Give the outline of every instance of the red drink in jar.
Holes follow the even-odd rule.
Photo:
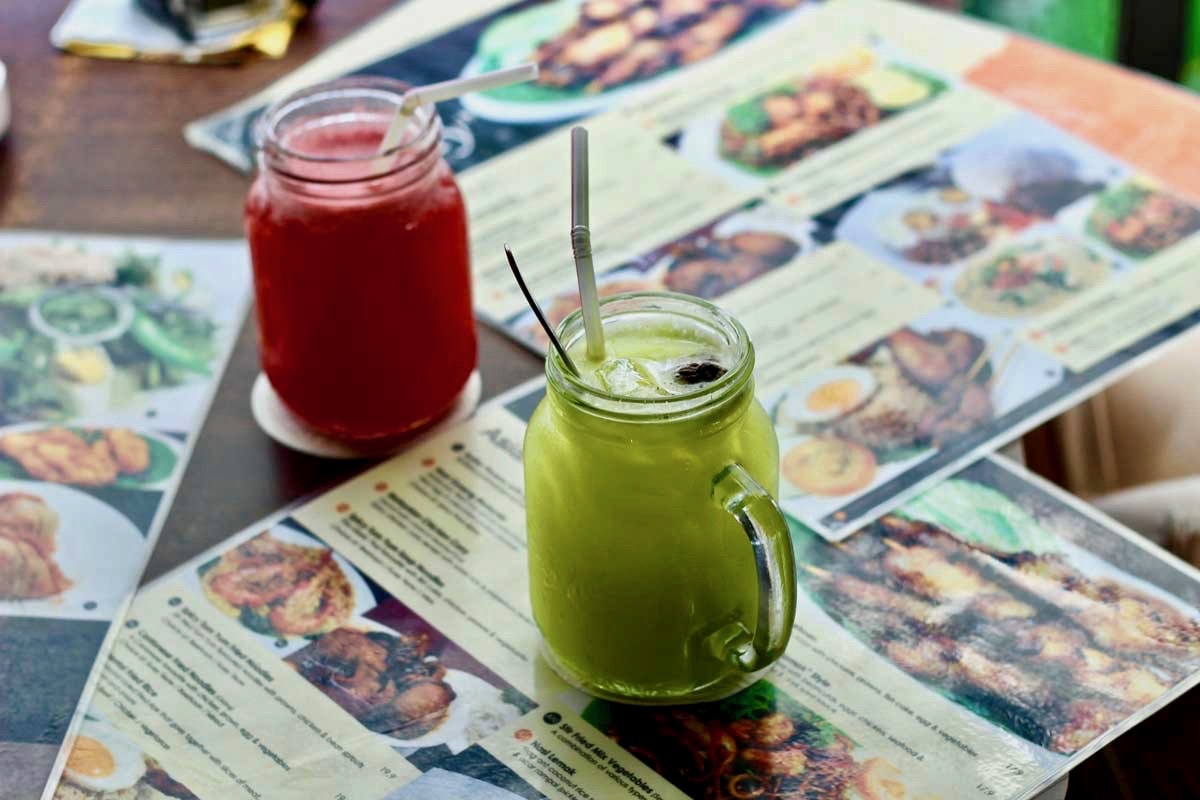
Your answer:
[[[316,431],[339,439],[369,443],[398,437],[426,425],[448,411],[476,365],[477,347],[471,300],[466,214],[455,178],[441,154],[441,124],[432,106],[419,107],[410,118],[400,145],[383,155],[376,152],[408,86],[386,78],[359,78],[323,84],[287,98],[266,111],[257,127],[259,173],[245,201],[245,224],[253,262],[262,366],[276,393],[297,419]]]

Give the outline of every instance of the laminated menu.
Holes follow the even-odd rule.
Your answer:
[[[541,69],[537,82],[470,95],[439,105],[447,152],[468,201],[477,312],[539,353],[547,342],[509,275],[501,244],[510,242],[533,292],[554,324],[579,305],[570,264],[567,128],[583,120],[591,132],[591,229],[600,295],[631,291],[678,290],[717,302],[745,322],[758,351],[758,393],[771,411],[783,449],[782,503],[793,519],[831,539],[843,538],[973,460],[1097,390],[1200,321],[1200,165],[1189,139],[1200,122],[1200,101],[1168,86],[964,19],[890,0],[601,3],[570,0],[439,2],[414,0],[272,88],[188,127],[188,140],[244,168],[250,167],[252,125],[266,103],[306,83],[352,72],[384,74],[419,85],[533,60]]]
[[[259,522],[145,587],[137,596],[106,665],[54,798],[166,797],[187,800],[338,798],[345,800],[537,800],[629,798],[639,800],[980,800],[1033,798],[1086,757],[1200,681],[1200,573],[1005,459],[979,460],[838,544],[795,522],[791,530],[798,565],[799,607],[787,654],[746,689],[722,701],[671,707],[638,707],[594,699],[564,684],[543,661],[528,597],[521,437],[544,386],[536,381],[481,407],[474,419],[436,435],[347,483]]]
[[[76,711],[100,672],[92,667],[116,637],[112,623],[126,609],[159,532],[249,301],[249,272],[242,242],[90,236],[62,233],[4,231],[0,241],[0,798],[35,798],[66,756],[59,749],[79,723]]]

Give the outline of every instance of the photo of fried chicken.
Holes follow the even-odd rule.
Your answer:
[[[769,231],[745,230],[729,236],[703,235],[682,241],[670,247],[671,263],[664,281],[668,289],[707,299],[715,298],[791,261],[800,252],[800,245],[785,235]]]
[[[1161,599],[1112,578],[1086,576],[1065,555],[997,552],[961,539],[942,527],[893,513],[839,544],[808,547],[799,572],[801,582],[832,618],[902,670],[1000,726],[1055,753],[1072,754],[1155,699],[1200,665],[1200,623]]]
[[[415,739],[435,730],[445,719],[456,694],[445,680],[446,670],[430,649],[430,638],[425,635],[360,630],[350,627],[340,627],[322,636],[317,641],[285,659],[301,675],[370,730],[394,738]]]
[[[308,636],[330,632],[347,621],[354,609],[355,592],[348,579],[328,548],[299,545],[282,541],[268,532],[264,532],[199,567],[198,572],[205,596],[220,611],[239,620],[243,626],[257,633],[275,637]]]
[[[51,597],[59,594],[71,586],[72,582],[62,572],[53,557],[57,548],[58,514],[41,498],[30,493],[10,492],[0,495],[0,599],[34,599]]]
[[[0,454],[14,461],[30,477],[38,480],[83,486],[105,486],[113,484],[122,476],[138,476],[147,471],[151,463],[150,445],[144,437],[132,430],[120,428],[97,430],[69,429],[62,426],[0,434]]]

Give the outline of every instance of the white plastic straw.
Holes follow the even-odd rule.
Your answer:
[[[401,106],[394,116],[377,150],[380,155],[398,146],[409,117],[416,108],[425,103],[435,103],[473,92],[491,89],[535,79],[538,73],[537,65],[530,63],[515,67],[497,70],[466,78],[458,78],[411,89],[405,92]]]
[[[572,217],[571,240],[581,302],[587,353],[589,359],[602,361],[605,356],[605,344],[591,250],[589,224],[588,153],[586,128],[575,126],[571,131],[571,173],[572,195],[571,203]]]

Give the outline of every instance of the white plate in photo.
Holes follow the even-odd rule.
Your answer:
[[[720,131],[724,116],[722,112],[701,117],[689,123],[682,129],[677,146],[678,153],[696,167],[739,188],[753,189],[759,187],[802,159],[765,174],[760,174],[748,168],[743,168],[720,156]]]
[[[965,261],[995,245],[996,241],[1011,237],[1012,233],[1002,232],[970,254],[942,263],[927,263],[910,260],[903,255],[904,250],[922,240],[920,234],[905,225],[904,218],[906,214],[926,210],[936,215],[943,215],[958,210],[968,213],[981,207],[978,201],[971,199],[955,208],[937,199],[937,189],[916,189],[904,186],[897,186],[887,189],[869,192],[847,211],[837,225],[836,238],[852,243],[908,275],[918,282],[952,277]]]
[[[415,750],[442,745],[449,746],[457,742],[466,740],[467,728],[471,720],[473,709],[479,704],[492,702],[492,697],[500,691],[482,679],[472,674],[458,670],[447,669],[442,680],[455,692],[455,699],[449,704],[445,719],[434,729],[418,737],[412,738],[393,737],[378,733],[380,739],[393,748],[404,750]]]
[[[522,797],[503,789],[475,778],[435,767],[401,788],[387,795],[383,800],[463,800],[468,797],[472,800],[522,800]]]
[[[745,232],[763,232],[774,233],[785,236],[800,247],[797,257],[811,251],[814,247],[812,236],[815,226],[810,218],[793,213],[773,205],[762,204],[755,207],[731,214],[713,226],[712,231],[715,236],[726,238]]]
[[[436,728],[418,737],[408,738],[392,736],[382,733],[374,734],[390,747],[411,751],[441,745],[447,745],[458,740],[465,739],[467,727],[470,721],[472,707],[481,701],[486,701],[488,692],[495,694],[498,690],[473,675],[457,670],[447,669],[442,679],[455,692],[455,699],[450,702],[445,718]],[[355,617],[339,627],[370,633],[380,633],[397,639],[401,634],[386,624],[364,617]]]
[[[662,79],[674,73],[669,71],[654,78],[598,93],[541,102],[519,102],[499,99],[480,92],[467,94],[458,98],[462,107],[478,118],[498,123],[518,124],[540,124],[572,119],[603,111],[636,91],[652,87]],[[468,60],[460,75],[462,79],[485,73],[485,60],[477,55]]]
[[[967,146],[956,151],[948,158],[948,167],[956,185],[972,194],[998,203],[1005,202],[1010,192],[1017,187],[1043,181],[1056,180],[1077,180],[1086,183],[1106,183],[1115,179],[1124,172],[1124,168],[1117,164],[1086,157],[1081,153],[1069,151],[1067,146],[1034,138],[1028,138],[1023,142],[1018,139],[1001,145],[993,141],[980,146]]]
[[[842,364],[814,371],[807,375],[785,393],[775,408],[774,421],[778,430],[798,430],[808,426],[829,423],[863,405],[877,389],[878,383],[871,370],[856,364]],[[815,391],[833,384],[843,384],[851,394],[849,400],[840,407],[813,408],[811,400]]]
[[[0,599],[0,615],[87,619],[110,619],[118,607],[136,586],[147,554],[147,541],[130,519],[106,503],[77,489],[56,484],[0,479],[0,493],[21,493],[40,497],[58,516],[57,547],[52,557],[62,573],[73,584],[56,596],[39,599]]]
[[[353,594],[353,606],[345,625],[351,624],[376,605],[374,595],[365,580],[347,559],[333,550],[332,558],[345,575]],[[312,637],[294,635],[288,636],[274,636],[258,633],[240,624],[236,618],[218,612],[222,616],[259,641],[267,651],[282,657],[299,650],[319,635]],[[290,527],[281,524],[271,526],[256,534],[265,532],[281,542],[312,548],[331,549],[314,537]],[[185,580],[201,599],[208,601],[197,568],[190,568],[185,571]],[[238,541],[240,545],[254,536]]]

